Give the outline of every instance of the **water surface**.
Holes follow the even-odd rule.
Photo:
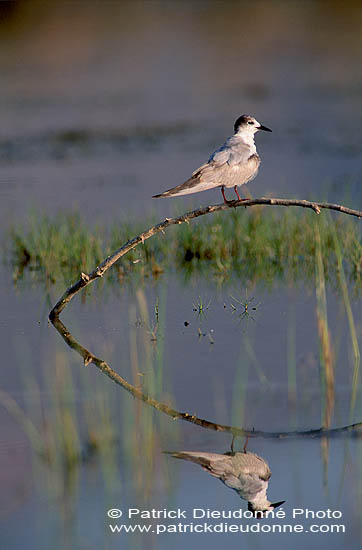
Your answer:
[[[248,112],[274,131],[269,135],[257,135],[257,146],[263,161],[259,176],[248,188],[253,195],[326,199],[360,209],[361,124],[360,37],[362,11],[359,3],[302,2],[204,3],[82,3],[76,4],[15,2],[0,9],[0,61],[1,83],[0,114],[0,197],[1,235],[4,242],[12,225],[27,224],[30,207],[53,216],[59,210],[81,210],[93,231],[96,223],[173,214],[175,201],[151,201],[151,196],[185,180],[231,132],[235,118]],[[164,450],[200,450],[224,453],[230,449],[231,436],[175,420],[140,403],[91,365],[84,367],[79,356],[67,347],[47,320],[47,314],[64,289],[60,284],[45,287],[20,280],[13,285],[11,264],[1,267],[1,337],[3,364],[0,386],[10,400],[2,398],[1,417],[1,545],[7,548],[116,548],[120,547],[191,548],[243,545],[255,549],[276,544],[279,548],[340,548],[342,544],[359,549],[361,537],[361,444],[358,430],[317,437],[251,437],[248,448],[268,460],[272,473],[268,494],[272,500],[285,500],[284,509],[289,516],[293,507],[342,510],[345,533],[306,534],[243,534],[111,535],[106,511],[111,508],[179,508],[247,509],[237,495],[194,465],[164,456]],[[362,421],[360,382],[352,385],[356,364],[345,304],[338,289],[327,288],[328,323],[333,348],[335,381],[333,399],[328,401],[317,326],[315,285],[277,283],[269,289],[239,279],[220,286],[205,275],[188,280],[167,273],[135,290],[124,285],[98,286],[86,300],[77,296],[61,318],[74,337],[127,380],[176,409],[211,421],[275,434],[321,428],[329,412],[331,429]],[[182,210],[222,201],[218,189],[177,201],[177,209]],[[54,454],[39,457],[34,439],[29,438],[24,418],[29,418]],[[349,289],[358,344],[362,335],[361,299]],[[240,303],[234,312],[233,297],[252,306],[248,316]],[[206,307],[203,316],[194,311],[201,297]],[[156,342],[153,337],[156,326],[155,304],[160,307]],[[80,450],[81,456],[71,458],[69,447]],[[352,389],[358,398],[351,413]],[[245,439],[239,438],[235,445],[241,450]]]

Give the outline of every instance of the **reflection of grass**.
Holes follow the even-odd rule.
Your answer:
[[[89,367],[80,367],[78,358],[69,355],[68,350],[55,351],[51,364],[44,362],[44,369],[33,370],[26,361],[27,349],[19,352],[20,378],[19,393],[25,396],[25,405],[9,395],[0,388],[0,406],[4,407],[27,436],[32,450],[34,485],[54,498],[75,490],[79,487],[82,468],[98,466],[101,473],[105,498],[120,492],[122,472],[120,464],[123,460],[130,461],[130,469],[140,489],[140,497],[145,498],[147,492],[157,483],[169,484],[168,469],[160,458],[165,439],[176,445],[178,430],[173,420],[157,415],[155,411],[138,400],[133,400],[128,394],[119,395],[106,378],[98,377],[95,384],[94,374]],[[149,305],[142,290],[137,291],[135,312],[143,322],[137,327],[134,322],[129,325],[129,349],[131,368],[136,374],[135,384],[142,384],[143,390],[171,402],[170,392],[165,390],[165,375],[163,371],[163,359],[166,287],[157,301],[157,341],[153,342],[149,333]],[[123,370],[130,363],[124,353],[118,357]],[[110,352],[110,342],[104,342],[104,347]],[[135,341],[135,350],[131,345]]]
[[[357,392],[359,380],[360,360],[360,352],[354,319],[345,272],[342,252],[339,237],[331,222],[333,241],[337,260],[338,272],[338,279],[341,291],[343,301],[347,315],[348,322],[353,352],[353,360],[354,366],[352,384],[352,391],[350,407],[350,417],[351,423],[353,418],[355,409]]]
[[[288,402],[290,410],[290,422],[292,429],[295,429],[297,425],[297,369],[296,346],[296,313],[294,304],[290,303],[288,306],[288,319],[286,331],[287,355],[287,370],[288,392]]]
[[[232,272],[238,276],[255,281],[271,282],[282,277],[297,280],[313,280],[315,271],[315,227],[320,227],[323,262],[326,281],[337,279],[337,265],[334,252],[334,231],[343,246],[344,269],[348,278],[360,284],[362,268],[362,243],[360,227],[356,221],[340,216],[334,228],[324,212],[317,217],[314,213],[287,209],[281,213],[268,208],[256,207],[243,212],[233,211],[220,213],[171,229],[164,235],[150,239],[123,257],[107,280],[121,280],[129,275],[133,278],[157,277],[167,268],[176,267],[188,274],[195,270],[224,280]],[[30,218],[25,228],[14,226],[9,240],[15,280],[27,274],[34,278],[52,282],[59,279],[69,282],[79,276],[80,272],[92,270],[103,258],[156,221],[121,222],[107,230],[101,226],[91,232],[83,218],[78,214],[59,214],[54,220],[47,217]]]
[[[334,382],[333,353],[328,324],[327,305],[324,269],[323,265],[321,236],[317,226],[316,231],[316,299],[317,324],[320,346],[320,359],[322,368],[322,372],[324,395],[324,409],[322,423],[323,428],[329,428],[331,422],[334,406]]]

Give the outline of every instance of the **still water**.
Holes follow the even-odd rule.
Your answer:
[[[187,510],[187,523],[204,521],[192,519],[192,508],[245,511],[248,503],[196,465],[171,458],[162,451],[192,450],[222,453],[230,451],[232,436],[180,421],[135,399],[92,365],[83,367],[81,357],[69,349],[47,320],[48,311],[64,290],[62,285],[13,284],[11,264],[0,265],[2,365],[0,410],[1,548],[182,548],[217,548],[222,544],[258,549],[275,544],[280,548],[361,547],[361,431],[332,431],[329,437],[291,435],[328,425],[333,430],[362,420],[360,380],[352,382],[357,366],[346,305],[337,289],[327,288],[328,325],[333,345],[334,388],[332,397],[327,393],[318,337],[316,291],[312,284],[278,282],[268,288],[235,278],[223,286],[204,275],[187,280],[177,273],[167,273],[138,287],[97,285],[86,300],[77,295],[61,318],[75,339],[135,386],[171,408],[216,423],[264,433],[249,438],[248,449],[266,459],[272,471],[267,497],[273,501],[285,500],[286,523],[303,525],[305,533],[154,533],[112,534],[108,526],[122,523],[108,518],[108,509]],[[185,180],[231,132],[234,121],[243,112],[252,114],[274,132],[256,139],[262,162],[260,173],[248,189],[253,195],[325,199],[360,209],[361,126],[360,33],[362,14],[360,3],[298,2],[208,3],[200,2],[78,3],[12,2],[0,7],[0,194],[1,238],[5,244],[10,227],[27,223],[30,209],[53,216],[58,210],[81,210],[93,231],[96,223],[164,215],[220,201],[219,191],[210,191],[181,200],[152,202],[151,196]],[[342,519],[292,519],[292,508],[342,511]],[[361,299],[350,288],[351,308],[359,347],[362,334]],[[345,532],[310,533],[310,524],[345,525]],[[247,525],[273,525],[270,520],[232,520]],[[242,450],[246,438],[236,438],[235,450]],[[350,408],[354,390],[357,404]]]

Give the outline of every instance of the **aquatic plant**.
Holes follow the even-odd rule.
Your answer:
[[[343,246],[343,266],[347,284],[352,281],[357,288],[361,288],[362,260],[362,235],[359,221],[345,217],[334,220],[324,215],[317,216],[311,211],[285,209],[282,213],[260,206],[245,211],[235,210],[218,213],[179,227],[153,239],[146,240],[121,258],[106,279],[120,283],[132,281],[138,283],[146,278],[158,278],[167,270],[176,269],[187,278],[197,271],[222,282],[237,278],[271,285],[278,280],[314,282],[316,263],[316,226],[320,233],[324,273],[327,282],[332,282],[338,287],[339,262],[335,254],[335,234]],[[136,222],[122,221],[109,227],[99,226],[93,231],[89,230],[85,221],[79,213],[61,213],[51,219],[46,216],[30,217],[23,227],[12,227],[5,259],[13,266],[13,277],[15,282],[24,277],[37,282],[41,281],[51,284],[56,282],[69,283],[82,272],[87,273],[100,263],[102,259],[138,234],[146,226],[155,223],[151,218],[148,222]]]

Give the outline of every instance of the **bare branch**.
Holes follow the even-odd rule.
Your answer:
[[[91,283],[98,278],[103,276],[106,271],[123,256],[151,237],[172,225],[176,225],[186,223],[195,218],[211,213],[223,211],[233,207],[249,207],[259,205],[284,206],[295,206],[312,209],[319,215],[321,209],[329,209],[361,218],[362,216],[362,211],[354,210],[337,204],[312,202],[304,200],[287,199],[267,198],[261,198],[259,199],[250,199],[238,201],[230,201],[229,205],[224,204],[212,205],[189,212],[174,218],[167,218],[162,222],[157,224],[130,240],[103,261],[95,270],[88,274],[81,273],[79,280],[67,289],[50,312],[49,317],[51,321],[58,317],[65,307],[80,290]]]

